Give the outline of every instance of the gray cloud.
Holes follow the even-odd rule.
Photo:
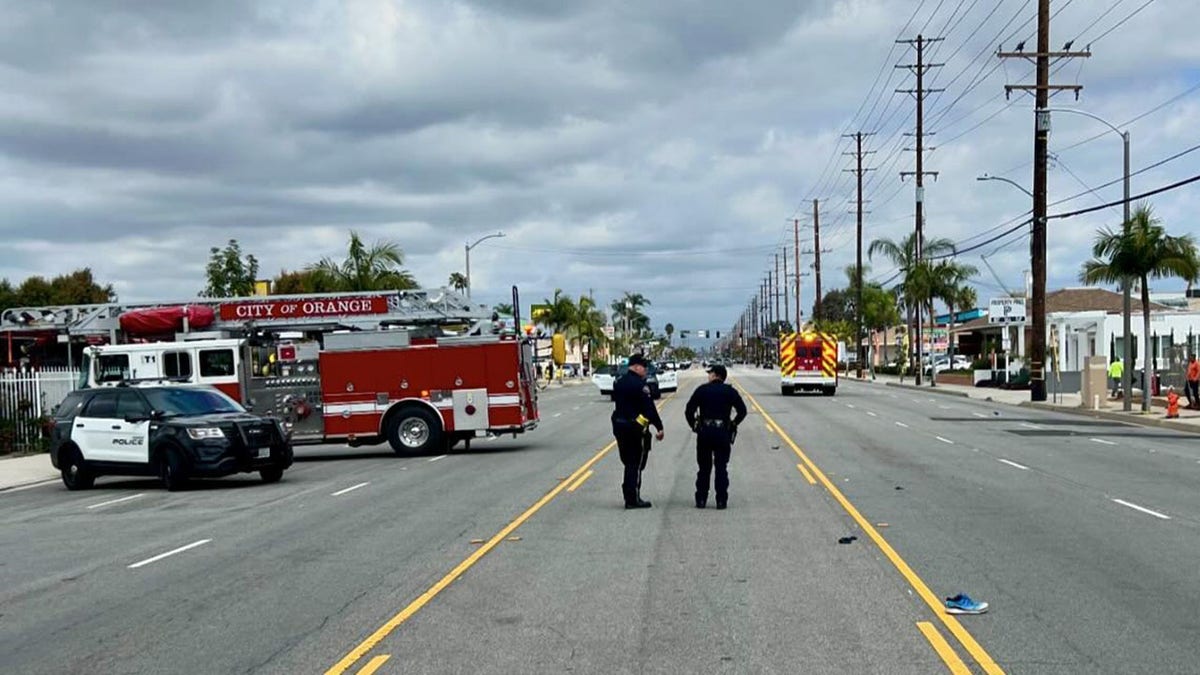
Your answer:
[[[911,124],[911,100],[890,93],[906,81],[892,66],[910,56],[892,45],[915,1],[704,3],[380,0],[288,2],[58,2],[15,4],[0,21],[0,197],[1,275],[16,279],[90,264],[127,299],[187,297],[200,288],[207,249],[235,236],[271,273],[342,252],[348,229],[400,241],[418,278],[431,286],[462,267],[463,241],[500,228],[509,236],[473,251],[472,270],[478,296],[499,302],[516,283],[531,297],[592,289],[603,299],[629,288],[652,296],[656,322],[712,329],[732,322],[771,261],[770,246],[791,241],[790,218],[799,217],[811,242],[808,198],[823,198],[826,288],[842,283],[841,269],[854,258],[843,130],[876,130],[866,238],[902,236],[911,227],[912,191],[897,175],[912,164],[901,133]],[[972,8],[939,50],[948,65],[932,78],[935,86],[966,70],[929,108],[937,133],[928,166],[943,173],[927,190],[930,234],[963,240],[1026,210],[1025,198],[1008,186],[975,182],[984,171],[1029,182],[1031,112],[1023,99],[1003,110],[1002,86],[1024,74],[1015,64],[997,70],[941,116],[987,62],[999,27],[1022,3],[1009,0],[966,46],[960,42],[988,11]],[[1086,84],[1082,106],[1116,121],[1132,118],[1196,82],[1196,45],[1188,34],[1200,11],[1185,0],[1161,0],[1129,23],[1129,34],[1100,41],[1090,62],[1059,74]],[[1089,120],[1057,115],[1052,143],[1061,161],[1050,177],[1053,198],[1078,192],[1110,180],[1119,168],[1119,144],[1108,138],[1066,149],[1099,131]],[[1193,143],[1200,106],[1188,98],[1134,125],[1135,168]],[[1052,284],[1071,284],[1094,229],[1114,222],[1110,210],[1059,225],[1052,233]],[[1188,232],[1197,197],[1184,191],[1154,200],[1170,225]],[[1007,285],[1019,286],[1025,242],[1008,242],[990,260]],[[1080,32],[1101,10],[1072,4],[1056,20],[1055,39]],[[1196,171],[1200,163],[1191,157],[1138,177],[1135,192]],[[881,69],[878,104],[852,119]],[[1115,185],[1069,203],[1079,207],[1121,195]],[[980,298],[997,292],[994,278],[980,276]],[[948,24],[948,4],[927,30]],[[805,306],[811,306],[812,277],[806,277]],[[910,32],[923,25],[931,8],[924,8]],[[874,273],[887,277],[887,264],[875,261]]]

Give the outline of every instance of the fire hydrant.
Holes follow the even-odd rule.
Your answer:
[[[1174,419],[1179,418],[1179,396],[1172,385],[1168,390],[1167,397],[1167,412],[1166,417],[1169,419]]]

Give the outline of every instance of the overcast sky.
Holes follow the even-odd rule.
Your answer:
[[[1003,86],[1031,81],[1031,65],[995,58],[996,47],[1035,46],[1033,0],[803,0],[606,2],[599,0],[279,0],[34,0],[5,2],[0,18],[0,277],[17,280],[89,266],[127,301],[188,299],[201,289],[208,248],[235,237],[262,261],[264,277],[344,252],[349,229],[399,242],[418,281],[432,287],[463,268],[463,242],[500,229],[508,235],[471,252],[476,299],[498,303],[516,283],[527,303],[562,289],[606,302],[626,289],[648,295],[655,326],[724,329],[735,321],[799,217],[803,241],[811,247],[811,198],[822,198],[823,286],[837,287],[855,253],[846,131],[872,131],[865,238],[901,237],[912,227],[913,189],[898,173],[912,167],[913,100],[892,90],[915,86],[906,71],[893,68],[914,56],[897,38],[945,36],[931,48],[927,86],[946,88],[928,102],[929,169],[942,173],[927,185],[927,232],[971,245],[1030,206],[1012,185],[974,180],[980,174],[1002,175],[1031,188],[1032,102],[1020,93],[1006,101]],[[1068,92],[1054,99],[1130,126],[1135,171],[1200,143],[1200,2],[1157,0],[1105,36],[1145,0],[1055,0],[1052,47],[1091,45],[1093,56],[1056,67],[1055,82],[1085,86],[1078,104]],[[1051,201],[1083,193],[1052,212],[1120,199],[1120,183],[1088,192],[1121,176],[1120,138],[1099,124],[1079,115],[1057,114],[1052,127]],[[1096,227],[1120,224],[1119,208],[1054,222],[1049,230],[1050,288],[1073,284]],[[1029,249],[1020,232],[963,256],[980,267],[980,299],[1021,287]],[[1173,233],[1197,232],[1200,186],[1155,197],[1154,206]],[[1200,151],[1135,176],[1135,194],[1200,172]],[[802,277],[805,312],[812,302],[812,276]],[[872,275],[886,282],[893,269],[877,261]],[[997,280],[977,257],[989,256]]]

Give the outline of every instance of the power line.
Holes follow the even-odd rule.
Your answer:
[[[1156,0],[1148,0],[1131,13],[1104,32],[1091,40],[1091,44],[1097,42],[1117,29],[1125,23],[1134,17],[1155,1]]]

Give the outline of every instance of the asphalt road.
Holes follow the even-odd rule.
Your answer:
[[[682,419],[683,400],[703,374],[684,374],[679,395],[663,400],[668,437],[652,453],[642,489],[655,508],[625,512],[620,499],[620,463],[608,440],[608,403],[587,386],[544,392],[542,428],[520,438],[485,441],[449,456],[399,459],[382,449],[306,447],[280,484],[262,485],[253,477],[203,482],[187,493],[165,493],[154,481],[102,478],[91,492],[69,493],[55,484],[0,496],[0,672],[41,673],[604,672],[933,673],[962,661],[968,671],[1046,673],[1196,672],[1200,501],[1193,488],[1200,473],[1200,450],[1192,437],[848,382],[835,397],[780,397],[774,372],[734,369],[734,378],[760,405],[743,426],[734,453],[729,510],[693,507],[694,449]],[[989,614],[954,619],[934,610],[939,597],[962,591],[992,604]]]

